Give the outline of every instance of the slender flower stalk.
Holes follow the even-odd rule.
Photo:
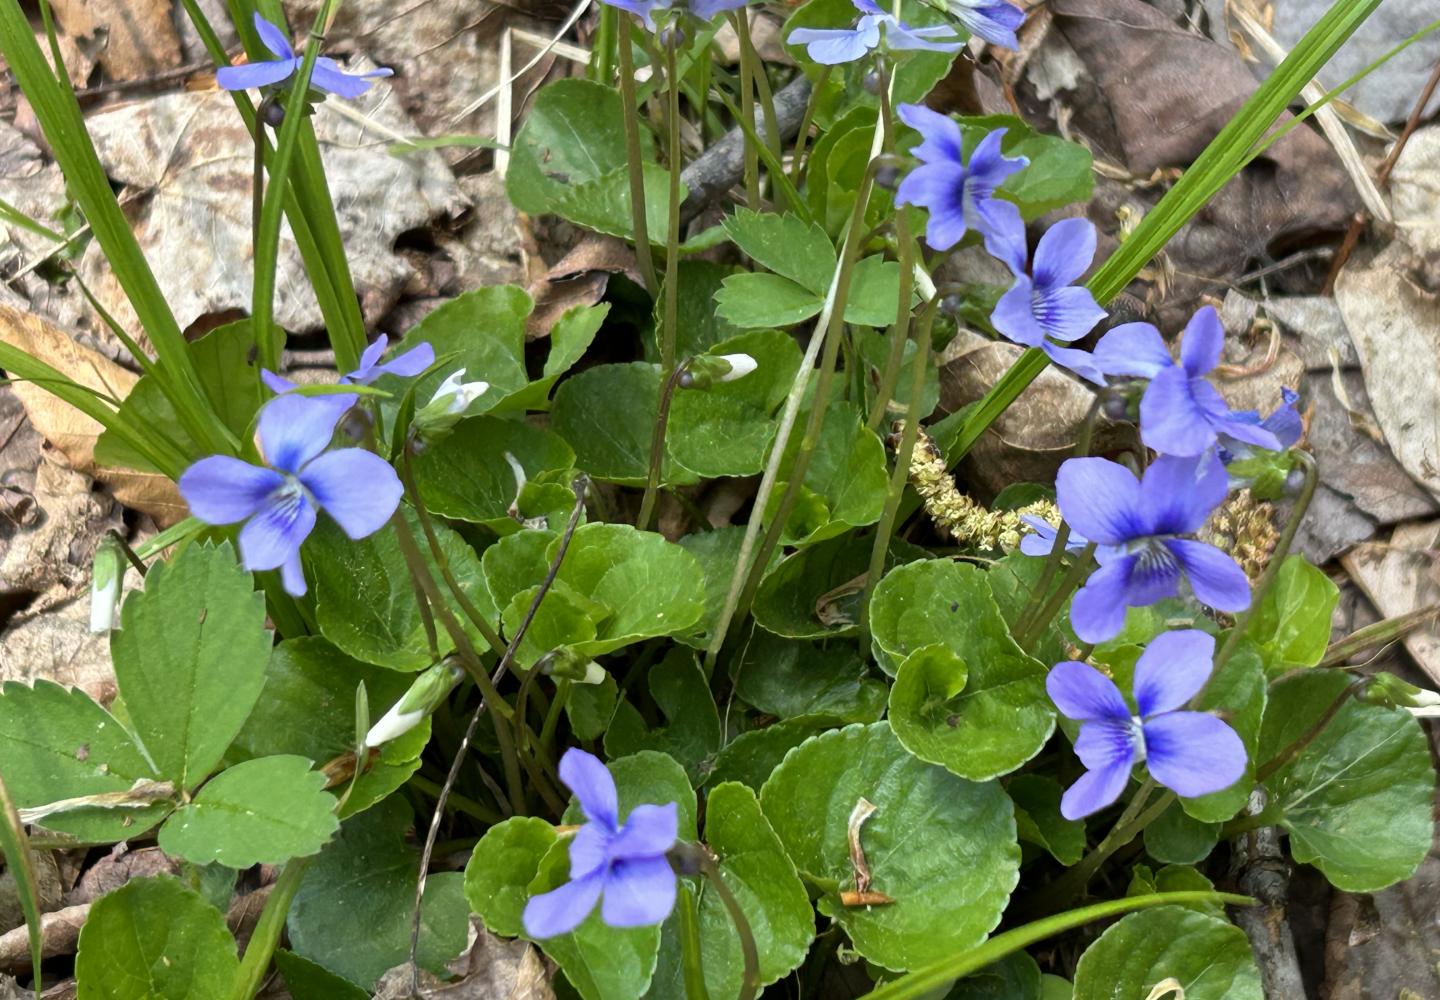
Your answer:
[[[626,144],[633,234],[638,267],[647,290],[652,297],[659,297],[659,288],[649,239],[646,212],[646,199],[638,117],[639,111],[635,80],[632,28],[627,18],[619,27],[618,45],[620,88],[624,113],[623,120],[624,135]]]

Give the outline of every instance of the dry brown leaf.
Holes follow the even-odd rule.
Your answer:
[[[174,93],[105,110],[88,118],[89,129],[107,173],[137,197],[130,215],[138,240],[180,325],[187,328],[204,317],[250,309],[253,266],[251,235],[253,144],[227,93],[214,91]],[[390,156],[386,134],[413,134],[414,127],[381,84],[350,105],[370,126],[352,120],[326,102],[317,107],[314,122],[354,281],[367,320],[375,321],[391,308],[414,270],[393,248],[401,234],[462,207],[465,202],[448,167],[434,151]],[[323,319],[287,225],[282,231],[274,316],[284,328],[297,331],[319,329]],[[82,262],[82,272],[99,299],[125,327],[135,329],[139,324],[97,246],[91,245]]]
[[[532,339],[547,336],[554,323],[568,310],[577,306],[595,304],[603,297],[612,274],[625,274],[638,284],[644,283],[637,268],[634,252],[624,241],[602,234],[588,234],[559,262],[540,279],[531,284],[528,291],[536,305],[527,322],[527,338]]]
[[[128,506],[151,514],[162,524],[171,524],[183,518],[187,511],[172,481],[156,473],[97,468],[94,461],[94,448],[103,426],[36,384],[18,381],[13,384],[36,430],[51,444],[61,451],[77,471],[93,475],[109,486],[116,497]],[[138,379],[137,375],[74,341],[73,335],[35,315],[0,302],[0,339],[53,367],[77,383],[103,393],[116,400],[124,400]]]
[[[446,967],[456,979],[448,982],[422,970],[419,975],[420,989],[419,994],[411,994],[412,969],[407,963],[386,972],[375,986],[375,1000],[459,1000],[554,1000],[555,994],[550,984],[552,972],[538,950],[528,942],[501,938],[489,932],[477,917],[471,917],[470,947]]]
[[[1393,454],[1409,474],[1435,497],[1440,497],[1440,300],[1411,277],[1416,264],[1403,244],[1396,241],[1368,263],[1351,263],[1342,273],[1335,287],[1336,298],[1359,355],[1375,416]]]
[[[64,33],[78,42],[92,38],[99,46],[98,60],[111,78],[125,81],[142,79],[179,66],[182,58],[179,41],[171,16],[171,3],[167,0],[51,0],[56,17]]]
[[[1440,603],[1440,577],[1437,573],[1437,549],[1440,545],[1440,521],[1404,523],[1395,529],[1388,543],[1369,543],[1358,546],[1340,559],[1354,581],[1385,617],[1394,617]],[[1403,641],[1406,649],[1435,685],[1440,686],[1440,628],[1433,624],[1408,633]]]

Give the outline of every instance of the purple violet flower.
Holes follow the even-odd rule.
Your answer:
[[[640,804],[631,810],[623,825],[619,823],[617,790],[612,777],[600,759],[576,747],[565,752],[559,766],[559,777],[575,795],[587,820],[570,843],[570,881],[551,891],[531,898],[526,904],[522,918],[527,935],[538,940],[570,932],[584,922],[599,900],[602,920],[611,927],[624,928],[660,924],[671,914],[676,897],[676,876],[666,856],[678,837],[678,805],[673,802],[663,805]]]
[[[378,361],[388,346],[388,336],[382,334],[362,352],[358,368],[340,377],[339,382],[345,384],[369,385],[383,375],[388,374],[400,377],[412,377],[420,374],[434,363],[435,355],[432,345],[423,342],[383,363]],[[262,368],[261,379],[276,394],[288,392],[296,388],[296,383]]]
[[[310,397],[286,394],[268,402],[259,413],[258,434],[266,466],[256,466],[231,456],[213,455],[194,463],[179,479],[179,490],[196,518],[212,526],[246,522],[238,537],[243,565],[252,572],[280,568],[286,592],[298,596],[307,592],[299,549],[316,524],[318,510],[324,509],[351,539],[359,540],[382,528],[397,508],[404,490],[394,470],[379,455],[356,447],[327,451],[340,417],[355,402],[353,394]]]
[[[1083,642],[1098,643],[1114,637],[1122,629],[1127,607],[1147,606],[1178,595],[1181,581],[1187,579],[1197,599],[1215,609],[1234,613],[1250,606],[1250,591],[1247,576],[1231,557],[1214,546],[1184,537],[1196,533],[1229,490],[1227,473],[1214,452],[1198,457],[1162,456],[1149,466],[1139,481],[1126,467],[1102,458],[1074,458],[1062,463],[1056,482],[1057,503],[1066,521],[1086,538],[1098,543],[1096,556],[1100,566],[1075,595],[1071,608],[1071,625]]]
[[[896,192],[895,205],[915,204],[929,209],[930,216],[926,231],[926,242],[933,250],[944,251],[954,247],[970,229],[980,232],[989,253],[1007,262],[1017,257],[1016,245],[1024,246],[1024,227],[1018,205],[995,196],[996,189],[1011,175],[1028,165],[1025,157],[1006,158],[1000,148],[1006,129],[997,129],[987,134],[972,151],[967,163],[963,156],[961,130],[955,120],[917,104],[900,104],[898,117],[921,135],[923,141],[910,152],[922,162],[903,179]]]
[[[992,44],[1012,50],[1018,50],[1018,42],[1015,32],[1025,21],[1025,11],[1004,0],[946,0],[946,8],[951,15],[961,22],[972,35],[979,37]]]
[[[1136,663],[1133,687],[1138,715],[1132,715],[1115,682],[1087,664],[1074,661],[1059,662],[1048,674],[1046,685],[1051,699],[1065,716],[1082,723],[1074,749],[1088,771],[1062,795],[1061,812],[1066,819],[1077,820],[1113,804],[1123,791],[1136,762],[1146,762],[1152,779],[1187,799],[1226,789],[1244,776],[1247,758],[1243,741],[1229,725],[1211,714],[1180,709],[1203,688],[1213,669],[1214,637],[1197,630],[1163,632],[1148,644]]]
[[[1216,310],[1207,305],[1195,313],[1183,333],[1180,365],[1174,364],[1157,328],[1147,323],[1124,324],[1106,333],[1092,353],[1101,370],[1110,375],[1134,375],[1150,380],[1140,404],[1141,434],[1144,444],[1162,454],[1196,457],[1216,443],[1221,434],[1241,442],[1271,450],[1283,450],[1275,435],[1263,426],[1254,411],[1232,412],[1218,391],[1203,378],[1218,365],[1225,335]]]
[[[1051,361],[1098,385],[1105,385],[1105,375],[1089,352],[1057,345],[1054,341],[1070,343],[1086,335],[1107,315],[1087,288],[1074,284],[1090,266],[1096,249],[1095,227],[1085,218],[1071,218],[1055,223],[1040,237],[1029,274],[1025,266],[1025,244],[1023,238],[1009,246],[1013,255],[1006,261],[1015,276],[1015,283],[999,300],[989,319],[996,330],[1011,341],[1044,351]]]
[[[1020,520],[1032,529],[1033,533],[1024,535],[1020,542],[1020,549],[1023,554],[1036,557],[1043,557],[1051,554],[1058,536],[1058,529],[1043,519],[1032,515],[1021,515]],[[1080,552],[1089,544],[1089,540],[1081,536],[1072,529],[1068,535],[1065,548],[1068,553]]]
[[[916,27],[903,23],[871,0],[851,0],[862,15],[852,28],[796,28],[785,41],[790,45],[804,44],[811,60],[822,65],[836,65],[855,61],[883,44],[888,51],[921,50],[950,53],[960,51],[965,41],[952,26]]]
[[[605,4],[630,13],[641,19],[647,30],[654,31],[656,27],[654,17],[656,12],[669,10],[677,5],[677,0],[600,0]],[[709,21],[717,14],[723,11],[735,10],[748,5],[752,0],[688,0],[688,4],[683,0],[678,0],[678,5],[683,8],[688,7],[689,13],[703,21]]]
[[[225,90],[247,90],[275,84],[287,79],[298,72],[304,57],[297,54],[281,29],[265,19],[257,11],[254,15],[254,26],[263,44],[276,58],[272,60],[218,68],[215,80]],[[321,56],[315,63],[310,82],[310,87],[346,98],[357,98],[369,89],[371,79],[392,76],[394,71],[388,68],[380,68],[361,74],[348,74],[332,59]]]
[[[1296,405],[1300,396],[1294,390],[1281,386],[1282,402],[1269,416],[1260,421],[1254,413],[1261,429],[1271,432],[1284,451],[1292,447],[1300,440],[1304,430],[1303,422]],[[1227,434],[1221,433],[1218,452],[1226,466],[1237,460],[1243,460],[1252,456],[1255,449],[1248,443],[1237,440]],[[1242,411],[1234,415],[1242,418],[1250,415],[1254,411]]]

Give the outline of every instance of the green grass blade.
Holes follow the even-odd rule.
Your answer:
[[[971,974],[1015,952],[1054,935],[1078,928],[1095,920],[1166,904],[1217,903],[1241,906],[1253,905],[1254,901],[1249,897],[1217,892],[1185,891],[1130,897],[1102,902],[1051,916],[996,935],[977,947],[913,971],[865,995],[868,1000],[910,1000],[931,995],[933,991],[955,980]]]
[[[15,881],[21,908],[25,919],[32,964],[33,986],[37,1000],[41,994],[41,970],[42,952],[41,917],[38,898],[37,881],[24,828],[7,788],[0,776],[0,850]]]
[[[1114,298],[1166,244],[1217,192],[1243,168],[1256,144],[1329,59],[1379,5],[1382,0],[1337,0],[1247,101],[1186,172],[1086,284],[1102,305]],[[1030,349],[989,392],[965,424],[947,458],[951,468],[1049,362],[1040,350]]]

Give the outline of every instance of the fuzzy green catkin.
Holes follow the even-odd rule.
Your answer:
[[[1036,516],[1054,525],[1060,523],[1060,514],[1054,502],[1042,500],[1015,510],[991,511],[959,491],[947,470],[945,459],[931,438],[920,429],[909,468],[910,482],[921,498],[925,511],[937,526],[950,534],[958,543],[972,545],[978,548],[1011,550],[1018,546],[1022,535],[1030,530],[1020,518],[1024,515]]]

